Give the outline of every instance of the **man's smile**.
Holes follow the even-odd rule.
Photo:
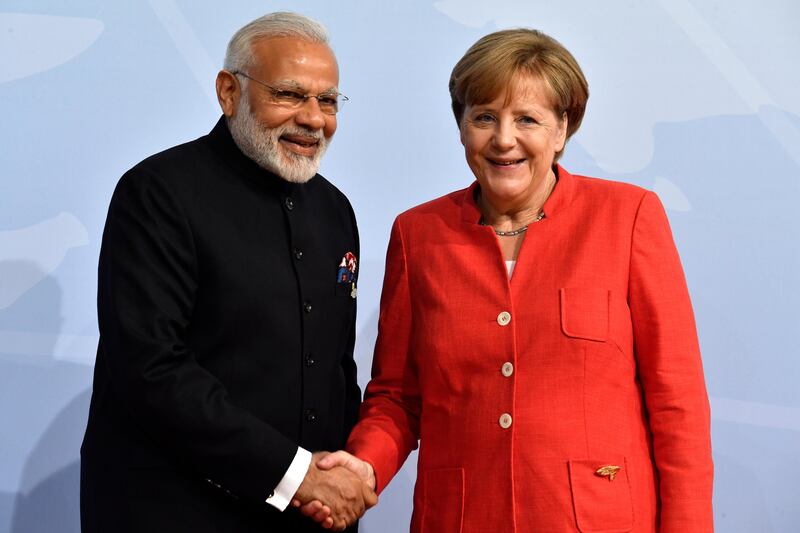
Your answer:
[[[314,156],[320,143],[320,139],[316,137],[303,135],[291,134],[281,135],[279,142],[289,150],[300,155],[309,156]]]

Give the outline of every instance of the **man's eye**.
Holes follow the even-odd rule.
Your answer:
[[[338,98],[334,95],[320,95],[318,99],[320,106],[326,107],[333,108],[337,107],[338,103]]]
[[[274,92],[274,94],[276,99],[281,101],[292,102],[299,102],[305,99],[304,95],[297,92],[285,90],[278,90]]]

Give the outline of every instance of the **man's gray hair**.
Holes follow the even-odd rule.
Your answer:
[[[259,17],[238,30],[233,36],[228,44],[223,68],[229,72],[244,71],[252,65],[254,59],[252,51],[252,45],[256,40],[264,38],[294,37],[311,42],[328,44],[329,40],[328,32],[323,25],[302,15],[290,12],[276,12]]]

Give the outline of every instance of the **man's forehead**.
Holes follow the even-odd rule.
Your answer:
[[[310,55],[328,60],[335,64],[336,60],[335,55],[329,45],[325,43],[311,41],[297,37],[286,36],[284,37],[267,37],[256,39],[251,43],[251,50],[256,61],[270,58],[281,57],[291,60],[298,60],[303,63],[302,57]]]
[[[280,37],[276,38],[263,38],[252,42],[253,60],[252,68],[271,78],[273,83],[280,79],[301,84],[318,83],[332,87],[338,84],[338,65],[335,57],[329,46],[325,43],[313,42],[294,37]]]

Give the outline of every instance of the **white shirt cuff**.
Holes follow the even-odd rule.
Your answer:
[[[286,509],[305,477],[312,459],[312,453],[300,447],[298,447],[297,451],[290,465],[285,474],[270,496],[266,500],[266,502],[281,511]]]

